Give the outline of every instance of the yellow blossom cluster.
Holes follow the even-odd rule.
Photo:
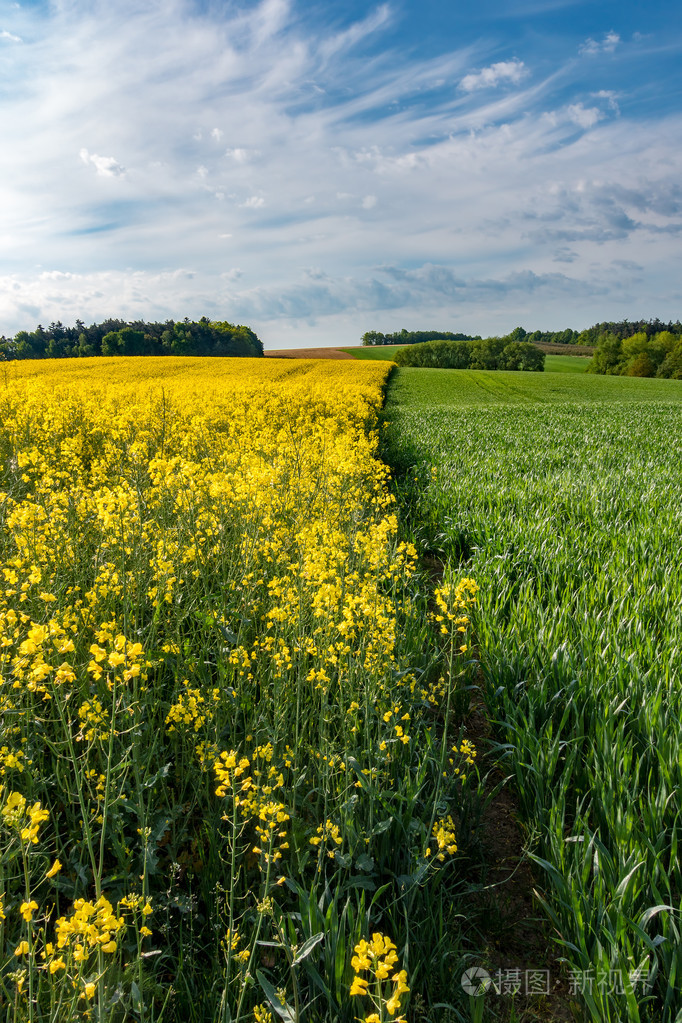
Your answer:
[[[451,815],[447,815],[446,817],[436,821],[433,828],[432,837],[435,841],[437,845],[436,859],[443,863],[447,855],[452,856],[458,851],[455,830],[455,826]],[[431,849],[427,848],[426,853],[427,857],[431,855]]]
[[[409,992],[406,970],[396,970],[398,959],[396,945],[387,937],[376,931],[369,942],[363,938],[355,947],[351,963],[356,974],[353,980],[350,991],[351,996],[369,996],[376,1010],[365,1017],[365,1023],[380,1023],[390,1018],[397,1021],[403,995]]]
[[[0,817],[5,825],[19,834],[22,841],[37,844],[40,825],[49,818],[49,811],[43,809],[40,802],[35,802],[30,805],[21,793],[14,791],[9,793],[0,811]]]
[[[343,842],[339,826],[331,821],[327,819],[324,824],[318,827],[315,835],[309,839],[311,845],[318,846],[327,847],[327,854],[329,858],[334,858],[335,852],[334,846],[340,847]]]
[[[170,734],[179,728],[192,730],[198,732],[206,722],[205,699],[200,690],[189,687],[189,683],[186,678],[183,682],[184,689],[178,696],[177,702],[172,705],[166,717],[166,724]]]
[[[125,922],[122,916],[116,916],[112,905],[106,897],[102,895],[94,903],[80,898],[73,903],[73,913],[69,917],[63,916],[56,920],[55,927],[58,949],[69,948],[75,962],[83,962],[92,950],[98,947],[105,953],[115,953],[117,946],[116,935]]]
[[[260,857],[265,865],[281,860],[284,851],[289,848],[285,826],[290,817],[283,800],[274,797],[284,789],[284,777],[280,769],[272,764],[273,748],[271,743],[255,747],[250,759],[233,751],[223,751],[214,763],[214,772],[219,783],[215,791],[220,798],[231,795],[231,809],[222,816],[224,820],[239,820],[240,825],[251,824],[256,837],[255,843],[251,849],[251,854]]]
[[[266,1004],[261,1004],[254,1007],[253,1011],[254,1023],[273,1023],[273,1019],[272,1014]]]
[[[446,582],[435,590],[434,599],[437,609],[432,615],[433,620],[438,624],[441,634],[447,635],[453,632],[455,636],[459,635],[463,640],[470,622],[470,611],[477,601],[476,595],[479,588],[475,580],[469,577],[464,577],[454,585]],[[464,653],[468,648],[466,643],[462,642],[459,647],[460,652]]]
[[[0,748],[0,776],[5,776],[9,770],[15,770],[19,773],[24,772],[24,752],[21,750],[13,750],[9,747],[5,745]]]

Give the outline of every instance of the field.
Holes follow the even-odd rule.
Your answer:
[[[475,755],[455,716],[465,675],[470,613],[476,602],[476,583],[460,577],[439,583],[437,594],[416,570],[414,548],[398,539],[395,506],[377,450],[377,429],[388,365],[305,361],[120,358],[10,364],[5,367],[0,405],[2,555],[0,605],[0,1005],[4,1021],[227,1021],[231,1022],[401,1020],[410,1000],[417,1018],[444,1011],[464,949],[458,900],[481,800]]]
[[[8,1023],[81,1021],[159,1023],[467,1023],[571,1019],[676,1023],[682,1018],[679,868],[682,639],[682,384],[676,381],[545,373],[393,370],[388,361],[119,358],[6,363],[0,397],[0,522],[0,1017]],[[552,994],[523,1000],[465,993],[459,979],[468,967],[541,970],[554,943]],[[509,869],[502,815],[521,818],[534,881],[522,862]],[[524,961],[504,961],[502,919],[518,921]],[[520,880],[540,893],[536,920],[513,917]]]
[[[586,357],[567,355],[546,354],[545,363],[545,372],[559,372],[582,373],[586,372],[590,359]]]
[[[679,1021],[682,1017],[680,919],[682,880],[678,856],[682,762],[682,475],[682,384],[672,381],[546,374],[481,373],[416,369],[399,371],[389,388],[385,456],[393,467],[404,534],[429,561],[475,577],[481,591],[473,624],[480,663],[478,682],[494,730],[503,767],[514,786],[550,932],[564,957],[571,990],[589,1021]],[[478,964],[491,966],[483,953]],[[494,1012],[494,995],[485,1004]]]
[[[384,346],[376,346],[354,347],[340,349],[353,357],[360,360],[374,360],[391,361],[395,353],[402,346],[392,345],[386,345]]]

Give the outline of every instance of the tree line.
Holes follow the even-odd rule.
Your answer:
[[[599,374],[682,379],[682,331],[674,332],[668,329],[650,333],[644,330],[622,337],[611,331],[604,332],[598,336],[596,349],[587,371]]]
[[[188,320],[156,322],[109,319],[87,326],[78,318],[74,327],[66,327],[58,320],[45,329],[41,324],[32,332],[20,331],[13,337],[0,336],[0,360],[65,358],[120,355],[135,356],[159,355],[264,357],[263,344],[250,327],[202,318],[197,321]]]
[[[372,330],[362,335],[362,346],[387,345],[420,344],[434,340],[442,340],[455,341],[480,339],[479,335],[473,336],[462,333],[453,333],[445,331],[413,331],[409,332],[403,328],[402,330],[387,334]]]
[[[435,340],[402,349],[395,354],[394,361],[400,366],[459,369],[510,370],[544,371],[545,353],[536,345],[530,342],[516,339],[509,335],[505,337],[493,337],[485,339],[459,340],[454,341],[442,340]]]
[[[596,346],[604,335],[610,335],[623,340],[638,334],[644,333],[649,338],[657,334],[665,332],[678,336],[682,336],[682,324],[679,320],[666,322],[656,319],[631,321],[627,320],[617,321],[606,321],[598,323],[583,331],[579,335],[581,339],[579,343],[587,345]]]
[[[559,331],[543,331],[537,330],[530,332],[521,327],[517,327],[507,336],[518,342],[596,346],[601,336],[607,334],[623,339],[644,332],[648,337],[664,331],[677,335],[682,335],[682,324],[679,320],[665,323],[656,317],[656,319],[631,321],[605,321],[580,331],[569,328]],[[410,331],[402,330],[387,334],[372,330],[362,335],[362,346],[415,344],[436,340],[481,340],[480,335],[471,335],[441,331]]]

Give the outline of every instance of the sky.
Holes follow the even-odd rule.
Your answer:
[[[37,323],[201,317],[249,324],[269,349],[359,344],[364,331],[443,330],[503,335],[519,324],[529,330],[581,329],[604,319],[682,318],[682,6],[678,0],[600,2],[596,0],[408,0],[327,2],[198,0],[77,0],[0,2],[0,335],[35,329]]]

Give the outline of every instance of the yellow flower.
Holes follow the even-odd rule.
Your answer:
[[[38,909],[38,903],[34,901],[29,902],[22,902],[20,908],[20,912],[23,918],[26,922],[30,922],[32,920],[34,911]]]
[[[368,980],[355,975],[350,990],[350,996],[361,995],[367,994]]]
[[[62,865],[59,859],[56,859],[50,869],[46,874],[46,878],[51,878],[55,876],[62,869]]]
[[[396,1011],[399,1009],[401,1004],[399,995],[396,992],[391,998],[387,1000],[386,1005],[387,1010],[391,1015],[395,1015]]]
[[[29,951],[29,946],[28,941],[22,940],[15,950],[14,953],[15,956],[21,956],[27,954]]]

